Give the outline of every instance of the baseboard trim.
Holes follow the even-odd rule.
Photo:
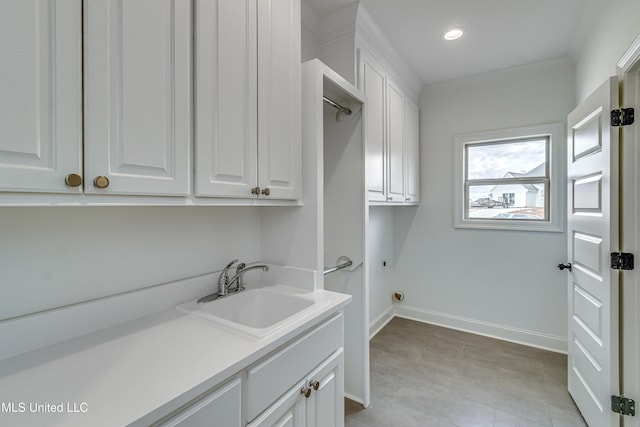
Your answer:
[[[567,353],[567,338],[540,333],[472,319],[454,316],[403,305],[395,305],[394,310],[395,316],[408,319],[436,325],[498,339],[554,352],[565,354]]]
[[[395,317],[394,308],[392,305],[383,312],[372,321],[370,322],[369,331],[369,335],[370,333],[369,339],[373,339],[374,336],[389,322]]]

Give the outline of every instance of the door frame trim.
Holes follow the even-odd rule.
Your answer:
[[[621,394],[636,399],[640,398],[640,369],[634,361],[640,360],[640,334],[636,328],[625,327],[625,325],[637,325],[640,321],[640,274],[637,269],[632,271],[625,271],[622,275],[622,282],[620,300],[621,317],[620,321],[621,359],[620,364],[621,368],[620,389]],[[637,126],[622,127],[621,142],[621,150],[625,150],[620,163],[621,170],[620,183],[624,191],[624,197],[620,196],[621,205],[620,209],[623,226],[621,236],[621,250],[638,253],[640,249],[640,187],[638,183],[640,176],[640,132]],[[640,34],[631,44],[616,64],[618,77],[621,85],[620,90],[621,105],[637,107],[640,102]],[[625,427],[640,427],[640,419],[636,417],[625,417]]]

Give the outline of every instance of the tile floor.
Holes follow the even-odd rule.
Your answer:
[[[499,426],[517,427],[542,426],[563,427],[586,426],[566,389],[566,356],[555,353],[400,318],[395,318],[371,340],[371,405],[367,409],[347,399],[345,403],[346,427],[454,427]]]

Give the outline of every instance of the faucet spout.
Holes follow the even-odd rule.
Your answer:
[[[243,262],[237,266],[236,273],[229,281],[229,288],[235,284],[236,286],[234,292],[238,292],[245,289],[243,279],[244,273],[253,270],[257,269],[261,269],[265,272],[269,271],[269,266],[265,264],[260,264],[252,265],[247,267]]]

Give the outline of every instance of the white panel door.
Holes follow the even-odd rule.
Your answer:
[[[301,7],[300,0],[258,0],[258,185],[262,190],[261,195],[267,198],[286,199],[297,199],[300,193],[301,131]]]
[[[415,203],[419,202],[419,113],[419,108],[415,105],[407,98],[405,98],[405,107],[404,111],[405,117],[405,165],[404,163],[405,188],[404,201]]]
[[[573,268],[568,277],[568,389],[589,426],[619,426],[619,416],[611,411],[610,400],[611,396],[618,393],[619,374],[618,303],[619,272],[609,268],[610,252],[618,249],[618,130],[609,126],[609,111],[618,105],[618,78],[611,78],[568,115],[568,255]]]
[[[251,191],[257,184],[257,31],[256,0],[196,0],[195,54],[196,74],[196,106],[195,191],[197,196],[253,197]]]
[[[187,195],[189,191],[189,162],[191,139],[191,2],[187,0],[85,0],[85,47],[84,51],[85,79],[85,149],[86,193],[176,195]],[[108,188],[98,188],[92,183],[98,175],[109,179]]]
[[[65,178],[68,174],[82,175],[82,106],[81,53],[82,37],[81,16],[82,6],[80,0],[60,0],[55,2],[44,0],[1,0],[0,5],[0,131],[0,191],[70,192],[77,193],[82,191],[82,186],[74,187],[66,185]]]
[[[393,81],[387,77],[388,99],[388,134],[387,151],[388,189],[386,197],[386,201],[400,202],[404,202],[404,150],[405,128],[404,109],[405,103],[403,93]]]
[[[344,373],[343,375],[344,358],[342,348],[340,351],[332,356],[324,362],[309,375],[309,385],[313,391],[306,403],[306,410],[307,426],[320,427],[340,427],[344,426]]]
[[[360,88],[367,96],[365,125],[367,130],[365,144],[365,173],[369,201],[385,201],[385,143],[386,127],[385,106],[386,90],[385,75],[381,66],[374,59],[363,53],[361,57],[361,69]]]

